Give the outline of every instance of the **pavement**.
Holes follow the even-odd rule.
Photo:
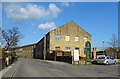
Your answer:
[[[119,70],[118,66],[119,66],[118,64],[114,65],[107,65],[109,66],[105,65],[72,65],[67,63],[55,61],[40,60],[38,59],[30,59],[20,58],[19,60],[6,68],[1,71],[0,74],[2,71],[2,77],[118,77],[119,73],[118,75],[118,68]]]
[[[2,70],[2,58],[0,58],[0,70]]]

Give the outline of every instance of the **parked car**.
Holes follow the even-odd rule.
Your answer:
[[[116,62],[112,57],[106,56],[102,56],[104,57],[100,57],[97,59],[97,63],[102,64],[106,64],[107,65],[112,64],[116,64]]]

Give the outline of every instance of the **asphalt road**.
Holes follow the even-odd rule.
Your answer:
[[[23,59],[18,59],[20,60],[16,62],[12,65],[8,67],[8,71],[7,72],[3,72],[3,77],[118,77],[118,64],[114,65],[87,65],[73,65],[61,62],[50,61],[46,61],[35,59],[25,59],[21,58]]]

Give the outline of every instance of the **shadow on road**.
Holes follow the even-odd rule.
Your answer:
[[[97,61],[92,61],[91,63],[95,65],[106,65],[104,64],[97,63]]]
[[[95,65],[107,65],[105,64],[101,64],[96,62],[98,61],[92,61],[91,63]],[[113,64],[108,64],[111,65],[115,65]],[[116,63],[119,64],[120,64],[120,63]]]

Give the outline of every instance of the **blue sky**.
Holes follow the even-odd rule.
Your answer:
[[[49,31],[53,29],[61,26],[71,21],[73,21],[92,35],[92,46],[95,47],[102,47],[102,40],[106,41],[105,42],[105,46],[110,46],[106,43],[111,39],[113,33],[114,34],[118,35],[118,3],[116,2],[21,2],[23,3],[17,2],[16,3],[10,2],[3,2],[2,5],[2,22],[3,26],[2,28],[6,30],[7,29],[14,27],[12,26],[17,26],[20,30],[20,31],[24,36],[25,37],[21,39],[20,44],[20,45],[24,45],[36,43]]]

